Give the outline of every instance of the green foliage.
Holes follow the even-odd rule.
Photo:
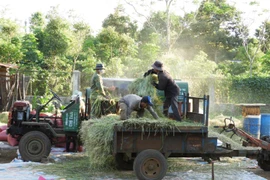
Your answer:
[[[263,54],[259,48],[258,45],[258,40],[251,38],[253,39],[249,39],[249,42],[247,46],[238,48],[238,51],[236,55],[235,59],[240,60],[241,60],[242,68],[244,67],[246,72],[246,74],[248,74],[251,76],[260,74],[261,70],[261,58],[259,58],[263,56]]]
[[[158,40],[159,35],[155,33],[153,33],[149,35],[149,38],[151,38],[149,42],[144,43],[139,46],[139,50],[138,57],[143,60],[144,60],[145,65],[149,65],[153,63],[158,57],[159,53],[160,55],[161,50],[160,45],[159,47],[157,38]]]
[[[68,32],[69,24],[59,17],[58,17],[54,19],[50,19],[50,20],[44,31],[44,43],[42,51],[43,52],[45,56],[49,57],[59,55],[66,53],[71,42],[70,39],[70,34],[68,34]]]
[[[107,66],[105,66],[109,68],[105,70],[105,76],[108,77],[115,77],[116,79],[116,77],[120,78],[118,77],[123,77],[124,73],[125,66],[123,64],[120,58],[114,57],[116,58],[112,58],[109,63],[108,62]],[[118,73],[115,73],[116,72]]]
[[[30,68],[35,69],[43,66],[43,55],[40,51],[39,52],[37,39],[34,34],[28,34],[23,37],[22,47],[22,51],[24,54],[24,56],[20,63],[23,67],[20,67],[20,69],[24,69]]]
[[[148,70],[148,66],[150,67],[150,63],[148,64],[143,60],[141,59],[130,57],[124,57],[123,60],[124,68],[122,69],[124,72],[122,77],[129,78],[135,78],[142,77],[144,72],[147,70]],[[142,68],[142,64],[144,65]]]
[[[219,69],[222,73],[223,74],[227,76],[232,76],[244,74],[247,71],[248,67],[243,63],[241,63],[243,62],[239,60],[231,61],[227,60],[227,61],[222,62],[218,64],[218,68],[216,69]]]
[[[265,30],[260,26],[255,37],[248,39],[248,51],[251,56],[255,55],[254,59],[249,58],[244,47],[238,47],[243,43],[240,39],[240,30],[248,27],[243,27],[239,24],[240,19],[239,12],[224,0],[218,1],[211,0],[202,2],[198,11],[187,13],[182,16],[162,11],[151,12],[141,31],[138,31],[136,22],[132,22],[121,6],[117,7],[114,13],[109,15],[103,22],[103,29],[96,35],[91,34],[91,28],[83,21],[70,21],[59,14],[57,7],[53,7],[46,16],[39,12],[32,14],[30,18],[30,33],[19,34],[19,25],[15,22],[8,19],[0,18],[0,62],[18,64],[20,73],[31,77],[27,92],[31,93],[37,89],[37,95],[44,95],[51,88],[62,95],[70,95],[71,89],[71,78],[72,70],[76,69],[82,72],[80,87],[82,91],[89,86],[90,77],[97,62],[102,62],[106,67],[106,77],[138,78],[143,76],[144,72],[151,68],[151,64],[156,60],[161,60],[174,79],[179,79],[188,81],[192,95],[199,95],[208,94],[210,87],[214,86],[217,93],[216,97],[221,101],[231,100],[230,87],[231,82],[228,77],[225,81],[221,74],[230,77],[236,75],[244,76],[250,72],[257,77],[269,75],[268,48],[269,23],[264,21]],[[167,46],[168,25],[167,16],[169,18],[171,46],[178,47],[168,52],[163,47]],[[256,51],[259,45],[259,32],[265,32],[264,43],[260,51]],[[242,63],[235,63],[230,60],[234,60]]]
[[[37,90],[36,92],[35,90],[34,95],[31,102],[32,106],[32,108],[37,110],[40,106],[46,104],[49,100],[50,98],[47,96],[38,96],[37,94]],[[42,109],[42,112],[48,112],[52,113],[54,109],[54,105],[50,102],[46,107]]]
[[[21,40],[19,34],[19,25],[15,22],[9,19],[0,18],[0,62],[8,63],[12,63],[14,64],[18,62],[23,56],[22,52],[20,51],[21,47]]]
[[[10,20],[11,19],[0,18],[0,39],[2,39],[10,42],[11,38],[16,37],[19,33],[18,34],[19,29],[19,25],[14,21]]]
[[[261,26],[259,26],[258,30],[257,28],[255,34],[256,38],[262,40],[263,43],[261,45],[260,50],[265,53],[267,53],[269,51],[270,45],[270,22],[268,21],[263,21]]]
[[[115,12],[114,13],[109,15],[103,22],[102,26],[103,28],[114,27],[116,32],[117,32],[120,34],[125,34],[129,36],[134,39],[136,39],[138,26],[136,22],[132,22],[128,16],[122,15],[125,14],[123,7],[120,4],[115,10]]]
[[[120,34],[116,32],[114,28],[110,27],[104,29],[97,35],[96,40],[96,51],[97,59],[100,60],[106,64],[110,61],[111,58],[115,57],[134,56],[137,52],[134,40],[128,36],[124,34]]]
[[[36,31],[38,29],[43,29],[45,24],[45,19],[42,13],[40,12],[35,12],[37,13],[33,13],[30,18],[30,30],[32,31]]]
[[[83,52],[84,44],[85,39],[89,36],[90,32],[90,27],[86,24],[83,22],[78,22],[74,24],[73,25],[74,30],[72,32],[72,42],[69,47],[69,51],[68,53],[71,58],[72,56],[73,66],[72,70],[75,70],[77,66],[77,61],[83,60],[87,58],[84,57],[87,56],[87,53]]]
[[[14,44],[7,41],[3,41],[5,42],[0,43],[0,62],[8,63],[12,63],[15,64],[23,57],[23,53],[20,51],[21,47],[21,44],[17,45]]]
[[[185,33],[190,36],[192,42],[192,46],[199,50],[202,50],[208,54],[210,60],[217,62],[226,59],[230,56],[230,50],[237,48],[241,44],[241,40],[238,35],[239,33],[239,20],[240,14],[234,7],[227,4],[225,0],[217,1],[212,0],[210,1],[203,1],[199,9],[198,13],[196,17],[196,22],[191,25],[191,31],[186,31]]]
[[[231,90],[230,95],[231,93],[231,102],[235,102],[250,103],[259,103],[257,102],[264,103],[269,103],[270,101],[270,97],[267,96],[270,90],[270,80],[269,76],[254,76],[252,77],[238,77],[232,78]]]
[[[262,63],[262,73],[268,74],[269,76],[270,72],[270,60],[269,62],[270,56],[270,52],[267,52],[264,56],[263,55],[261,59]]]

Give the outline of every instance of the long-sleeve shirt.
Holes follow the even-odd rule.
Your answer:
[[[96,97],[97,95],[101,95],[106,96],[106,94],[104,90],[103,82],[102,77],[100,74],[95,73],[92,77],[91,80],[91,85],[90,83],[91,91],[91,96]]]
[[[119,103],[125,103],[127,106],[128,107],[127,112],[127,116],[130,117],[130,116],[133,110],[134,111],[139,111],[143,109],[140,105],[142,97],[139,96],[135,94],[129,94],[127,95],[126,95],[119,100]],[[152,107],[148,105],[146,108],[151,114],[155,119],[158,119],[158,115],[157,114]]]
[[[180,88],[178,86],[169,74],[168,72],[164,71],[160,71],[158,74],[158,79],[159,83],[154,86],[159,90],[163,90],[166,98],[167,97],[169,98],[171,97],[178,96],[180,93]]]

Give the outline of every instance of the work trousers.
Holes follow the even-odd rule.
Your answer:
[[[178,121],[181,121],[181,117],[179,112],[178,109],[178,96],[173,96],[175,97],[166,97],[166,98],[163,104],[163,114],[167,117],[169,116],[168,111],[170,106],[171,106],[173,113],[174,118]]]

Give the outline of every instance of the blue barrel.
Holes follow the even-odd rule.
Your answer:
[[[260,137],[261,120],[261,116],[259,115],[248,115],[244,118],[243,127],[244,131],[250,134],[254,137],[259,139]]]
[[[261,116],[261,127],[260,132],[261,136],[270,136],[270,114],[264,113],[262,113]]]

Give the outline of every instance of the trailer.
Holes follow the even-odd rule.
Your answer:
[[[157,130],[159,131],[145,129],[137,128],[126,128],[115,126],[114,131],[113,151],[118,169],[126,169],[133,170],[138,179],[150,180],[157,180],[162,179],[166,174],[168,165],[167,164],[167,158],[174,157],[200,157],[206,161],[210,162],[213,160],[217,160],[221,157],[237,157],[241,156],[245,157],[258,159],[259,165],[263,170],[269,170],[269,155],[268,150],[236,150],[231,148],[230,144],[228,144],[224,147],[217,146],[217,137],[209,137],[208,130],[209,96],[204,96],[203,98],[191,97],[188,95],[183,98],[189,101],[184,101],[186,105],[183,109],[186,118],[190,119],[196,122],[201,122],[202,126],[180,126],[172,130]],[[231,123],[227,124],[227,117],[224,121],[226,125],[222,127],[225,132],[233,131]],[[260,140],[261,144],[257,144],[257,147],[263,147],[266,142]],[[202,107],[203,111],[199,112],[197,107]],[[244,134],[248,137],[251,135]]]

